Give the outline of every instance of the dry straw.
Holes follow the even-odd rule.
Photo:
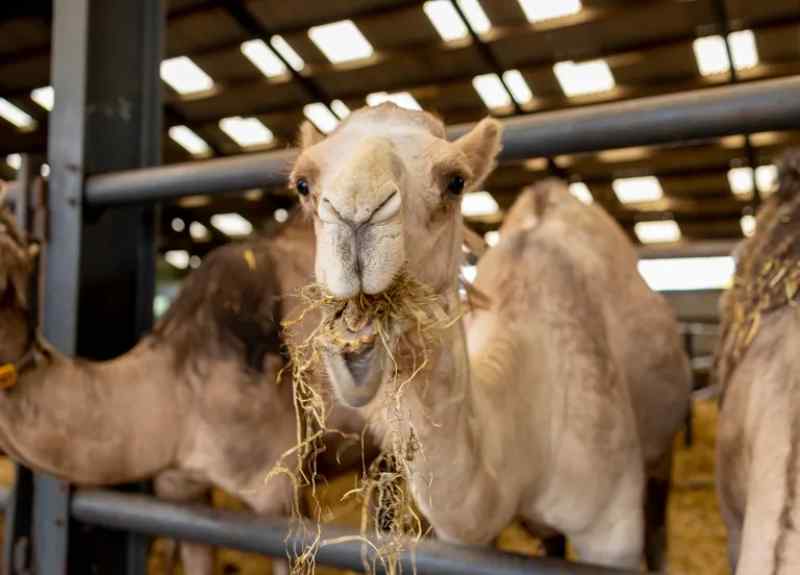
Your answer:
[[[295,490],[293,516],[299,520],[301,489],[311,489],[311,516],[316,528],[301,521],[295,522],[309,543],[292,557],[293,573],[314,573],[314,556],[321,546],[338,543],[342,540],[322,540],[319,525],[323,512],[316,496],[316,456],[322,452],[324,435],[333,431],[326,424],[326,391],[319,383],[323,374],[322,357],[324,349],[352,352],[369,345],[382,345],[389,362],[388,377],[368,410],[372,418],[381,418],[380,427],[386,430],[381,456],[369,463],[364,460],[358,485],[344,496],[359,498],[362,506],[361,537],[365,570],[374,573],[379,564],[389,574],[401,572],[398,560],[401,553],[424,534],[423,522],[415,509],[407,481],[413,471],[412,465],[416,457],[424,456],[401,398],[410,385],[425,382],[430,350],[440,343],[443,333],[459,319],[458,310],[449,310],[443,299],[431,289],[404,272],[398,275],[390,288],[377,295],[362,294],[347,300],[335,298],[319,285],[311,285],[301,291],[303,310],[297,319],[284,323],[287,334],[298,433],[296,446],[281,459],[284,463],[290,455],[298,457],[294,469],[282,462],[270,474],[286,473],[291,477]],[[300,337],[301,325],[312,318],[318,323],[307,335]],[[347,336],[362,333],[365,326],[371,326],[372,336]]]

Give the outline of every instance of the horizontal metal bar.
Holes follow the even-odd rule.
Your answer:
[[[198,162],[190,162],[158,167],[123,171],[93,176],[87,180],[85,201],[91,205],[117,205],[161,200],[197,194],[214,194],[267,186],[282,185],[285,181],[296,152],[293,148],[275,152],[248,154]]]
[[[800,127],[800,77],[790,77],[584,107],[522,116],[505,120],[502,159],[511,160],[640,145],[647,145],[729,135]],[[194,194],[215,194],[282,183],[296,150],[286,150],[93,176],[87,180],[86,201],[93,206],[158,200]],[[463,124],[451,127],[447,132],[451,139],[467,133],[472,125]]]
[[[289,520],[270,518],[198,506],[171,503],[146,496],[99,490],[78,490],[72,498],[72,515],[82,522],[151,535],[165,536],[274,556],[285,556],[287,549],[303,549],[303,536],[290,534],[287,538]],[[494,549],[470,547],[426,540],[414,547],[413,559],[417,572],[423,575],[441,575],[457,573],[463,575],[605,575],[632,573],[618,570],[503,552]],[[322,546],[316,557],[317,563],[346,569],[362,571],[362,543],[352,540]],[[322,526],[322,539],[331,541],[345,537],[356,537],[355,532],[331,526]],[[401,558],[404,572],[413,573],[412,554],[407,552]]]
[[[637,251],[640,259],[681,258],[727,256],[731,255],[739,244],[737,240],[706,240],[674,244],[658,245],[643,245],[637,246]]]

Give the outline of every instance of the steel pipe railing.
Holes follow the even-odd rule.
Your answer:
[[[151,497],[103,490],[78,490],[71,499],[71,512],[73,517],[85,523],[150,535],[165,536],[280,557],[285,556],[287,549],[301,549],[306,542],[301,534],[288,534],[289,520],[168,502]],[[478,548],[425,540],[416,545],[413,553],[407,552],[400,558],[405,573],[415,572],[425,575],[524,575],[623,575],[632,572],[504,552],[488,548]],[[317,563],[345,569],[362,571],[362,542],[351,540],[322,546],[316,556]],[[355,532],[332,526],[322,526],[323,541],[356,536]]]
[[[800,77],[790,77],[681,93],[523,116],[505,120],[502,159],[510,160],[639,145],[644,145],[800,127]],[[286,150],[119,172],[89,177],[86,187],[86,202],[91,205],[110,205],[161,200],[195,194],[214,194],[283,183],[289,165],[297,151]],[[453,139],[466,132],[471,125],[457,125],[447,131]]]

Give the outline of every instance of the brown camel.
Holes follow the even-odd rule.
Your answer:
[[[386,399],[401,412],[400,432],[413,433],[419,447],[408,478],[415,500],[442,539],[472,544],[489,544],[516,516],[537,534],[562,533],[568,536],[583,561],[638,569],[644,545],[644,494],[647,475],[665,480],[673,436],[685,417],[690,389],[689,369],[673,314],[664,299],[650,290],[637,273],[637,254],[619,227],[598,206],[586,206],[570,197],[562,183],[547,183],[524,193],[510,212],[498,246],[489,250],[479,262],[476,288],[492,302],[490,308],[476,311],[467,324],[454,320],[427,352],[428,364],[398,393],[394,383],[406,380],[426,350],[414,348],[415,327],[400,320],[378,329],[370,315],[348,316],[366,301],[376,301],[400,279],[410,277],[436,295],[441,309],[451,318],[459,315],[458,281],[462,242],[460,201],[463,194],[477,189],[493,167],[500,145],[500,123],[487,118],[456,142],[447,142],[442,123],[429,114],[404,110],[390,104],[356,111],[323,141],[306,126],[301,129],[302,150],[290,177],[306,211],[313,216],[317,241],[316,279],[341,308],[326,320],[337,337],[320,336],[325,367],[338,400],[363,412],[381,439],[395,433],[397,424],[382,417]]]
[[[758,216],[755,234],[740,246],[734,283],[721,302],[722,335],[716,361],[716,378],[723,388],[718,435],[717,487],[723,516],[727,527],[731,565],[738,575],[770,574],[786,575],[800,572],[800,472],[800,364],[797,347],[800,336],[800,177],[800,151],[787,153],[782,163],[779,189],[762,207]]]
[[[279,457],[296,443],[296,428],[290,384],[275,384],[282,363],[279,320],[291,312],[295,300],[284,297],[310,281],[315,245],[311,226],[297,217],[272,238],[225,246],[209,255],[203,265],[188,278],[170,310],[133,350],[109,362],[91,362],[65,357],[34,336],[27,316],[26,287],[34,262],[8,214],[0,211],[0,367],[8,383],[13,383],[12,365],[18,372],[16,384],[0,392],[0,447],[17,461],[81,485],[107,485],[155,477],[156,494],[169,500],[186,501],[204,498],[212,485],[242,498],[256,513],[285,514],[293,495],[287,477],[277,476],[265,484],[265,477]],[[214,558],[209,547],[188,542],[181,549],[186,574],[211,575]],[[350,414],[336,424],[343,429],[359,430],[357,418]]]

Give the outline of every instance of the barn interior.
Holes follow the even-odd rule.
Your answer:
[[[299,124],[308,119],[323,133],[331,132],[354,109],[387,101],[437,114],[447,126],[473,123],[490,114],[504,121],[607,104],[794,76],[800,72],[800,4],[794,0],[638,0],[558,0],[537,2],[521,0],[335,0],[293,3],[276,0],[167,0],[161,80],[162,107],[161,163],[170,166],[293,148]],[[550,176],[564,179],[579,200],[600,205],[619,223],[641,252],[640,271],[654,289],[664,292],[677,311],[693,363],[698,393],[693,443],[682,437],[675,472],[671,573],[726,573],[723,530],[717,515],[713,485],[714,395],[706,387],[715,342],[719,292],[732,281],[734,245],[754,231],[756,209],[776,188],[776,160],[782,151],[800,143],[800,132],[787,121],[787,129],[725,135],[715,138],[502,161],[479,193],[466,197],[462,209],[467,223],[493,245],[505,212],[523,188]],[[51,87],[53,3],[33,0],[0,6],[0,180],[15,181],[26,157],[35,159],[46,181],[49,114],[59,97]],[[182,281],[216,247],[275,229],[297,205],[294,192],[280,185],[164,200],[156,209],[157,291],[153,308],[158,316],[168,308]],[[263,565],[231,554],[221,560],[219,573],[256,573]],[[533,549],[516,541],[511,533],[509,548]]]

